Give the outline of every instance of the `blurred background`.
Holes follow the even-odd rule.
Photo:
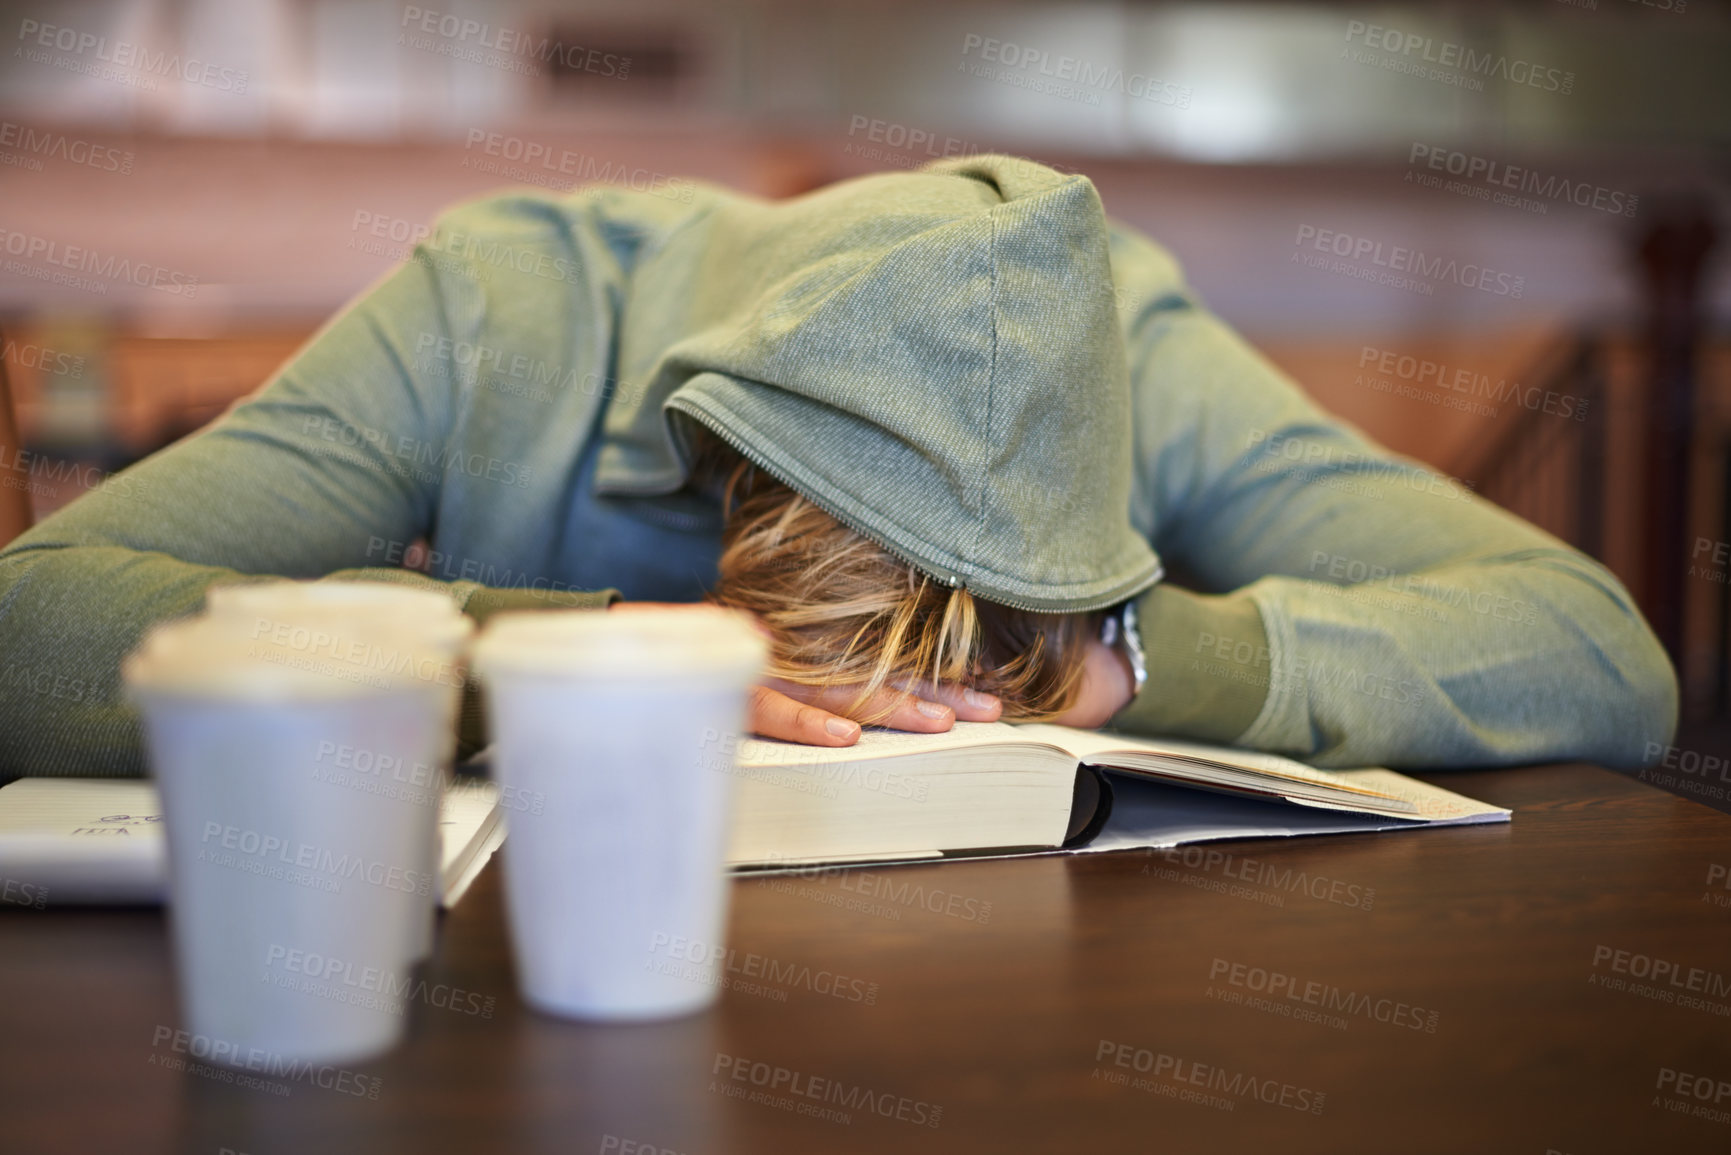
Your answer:
[[[1684,674],[1689,743],[1721,749],[1731,688],[1731,360],[1725,227],[1731,136],[1731,12],[1706,0],[1545,0],[1378,5],[1296,3],[672,3],[667,0],[76,0],[0,5],[0,335],[19,431],[0,438],[0,478],[41,517],[115,470],[193,430],[259,384],[331,314],[405,257],[444,205],[513,183],[560,190],[599,180],[677,197],[692,178],[781,198],[844,177],[981,151],[1010,151],[1092,177],[1111,212],[1174,251],[1203,298],[1325,404],[1395,450],[1425,460],[1602,559],[1633,589]]]

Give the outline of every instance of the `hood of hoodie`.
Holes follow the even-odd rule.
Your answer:
[[[792,200],[775,202],[722,193],[639,260],[621,310],[617,391],[604,416],[596,486],[603,493],[666,493],[682,485],[688,473],[684,418],[701,423],[826,511],[935,579],[1003,604],[1044,612],[1081,612],[1122,602],[1159,580],[1160,560],[1129,522],[1132,455],[1129,389],[1102,206],[1091,181],[1011,157],[985,156],[844,182]]]

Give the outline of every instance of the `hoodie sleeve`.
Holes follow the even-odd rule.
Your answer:
[[[424,248],[341,312],[260,391],[207,428],[121,472],[0,551],[0,781],[21,775],[130,776],[145,772],[137,718],[123,699],[119,662],[151,624],[198,610],[207,586],[224,581],[322,577],[407,582],[447,591],[472,617],[521,606],[608,604],[614,591],[549,595],[540,591],[491,589],[473,581],[442,582],[386,565],[380,542],[402,547],[431,531],[440,482],[439,458],[452,430],[455,386],[449,376],[416,368],[416,343],[452,335],[452,316],[470,315],[477,307],[471,273]]]
[[[1190,589],[1157,585],[1139,603],[1150,682],[1114,722],[1123,728],[1188,735],[1287,754],[1325,766],[1463,767],[1578,759],[1624,767],[1640,766],[1647,742],[1668,742],[1676,723],[1678,692],[1675,671],[1626,590],[1604,566],[1432,470],[1393,454],[1316,406],[1300,389],[1185,293],[1170,258],[1145,240],[1120,234],[1112,247],[1128,347],[1138,465],[1131,515]]]

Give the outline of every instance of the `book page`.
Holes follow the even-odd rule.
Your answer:
[[[1373,797],[1398,798],[1402,796],[1384,792],[1368,780],[1356,781],[1337,772],[1318,769],[1278,755],[1165,738],[1150,739],[1109,732],[1085,731],[1047,724],[1032,724],[1015,727],[1028,736],[1060,746],[1090,764],[1111,768],[1113,753],[1129,751],[1153,753],[1217,763],[1256,774]]]
[[[1049,743],[1060,747],[1073,755],[1081,762],[1106,751],[1125,747],[1127,743],[1123,735],[1101,731],[1080,729],[1049,723],[1022,723],[1011,726],[1022,738]]]
[[[1363,769],[1338,772],[1340,776],[1353,782],[1411,802],[1418,808],[1418,816],[1431,823],[1450,823],[1506,820],[1513,811],[1481,802],[1387,769]]]
[[[1133,849],[1162,849],[1215,840],[1286,838],[1298,836],[1419,829],[1418,822],[1228,796],[1140,778],[1114,777],[1116,805],[1102,832],[1089,844],[1070,853],[1094,853]]]
[[[1025,733],[1023,728],[999,722],[982,723],[957,721],[948,732],[926,734],[865,726],[856,745],[844,747],[822,747],[753,736],[737,742],[737,762],[741,767],[754,768],[782,765],[827,765],[983,746],[1052,744],[1041,737]]]

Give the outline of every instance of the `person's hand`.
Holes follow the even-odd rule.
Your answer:
[[[1003,710],[997,697],[952,684],[931,685],[925,682],[883,690],[854,707],[855,687],[809,686],[769,677],[753,688],[750,704],[750,727],[762,736],[820,746],[848,746],[856,743],[861,732],[858,719],[889,711],[871,724],[907,731],[933,733],[950,730],[955,721],[996,721]]]
[[[1134,675],[1127,658],[1117,650],[1095,638],[1089,640],[1085,653],[1080,693],[1076,701],[1054,721],[1058,724],[1085,729],[1101,727],[1128,704],[1134,695]]]
[[[857,743],[862,729],[857,719],[888,711],[873,724],[906,731],[933,733],[950,730],[956,720],[993,722],[1001,716],[1002,704],[996,697],[956,685],[920,683],[884,689],[857,706],[852,704],[857,692],[853,687],[809,686],[768,677],[752,688],[748,710],[748,727],[760,736],[818,746],[843,747]],[[611,613],[643,609],[681,610],[697,608],[684,604],[619,602],[609,607]],[[768,628],[756,622],[758,630],[768,636]]]

